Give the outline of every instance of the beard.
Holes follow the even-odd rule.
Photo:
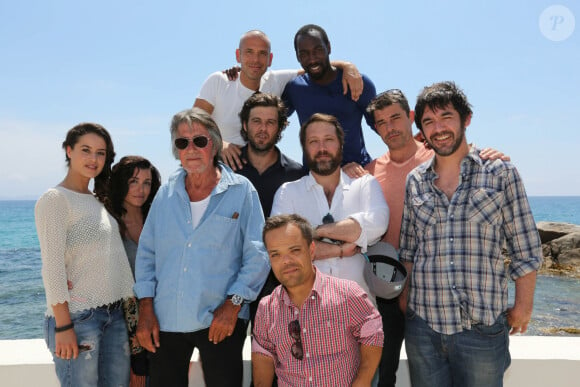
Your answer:
[[[330,175],[335,172],[338,167],[339,169],[342,159],[342,150],[339,150],[335,156],[326,151],[320,151],[312,158],[308,155],[306,155],[306,160],[308,168],[313,172],[317,174],[322,176],[326,176]],[[319,161],[315,159],[320,156],[326,156],[330,157],[330,160]]]
[[[321,68],[319,72],[314,72],[314,73],[310,71],[310,67],[312,67],[312,65],[308,66],[305,70],[308,75],[313,79],[315,80],[319,80],[323,78],[332,69],[329,58],[328,57],[325,61],[316,63]]]
[[[277,135],[272,138],[271,138],[269,142],[263,143],[257,143],[253,137],[248,137],[248,144],[249,146],[255,153],[262,154],[269,152],[275,145],[278,141],[278,135]]]
[[[427,143],[428,143],[437,155],[442,156],[447,156],[451,155],[456,152],[461,145],[464,139],[465,133],[465,127],[462,125],[460,128],[458,135],[454,142],[449,146],[443,147],[435,146],[431,140],[426,138]],[[454,132],[448,131],[450,132],[442,132],[444,133],[448,133],[454,137]]]

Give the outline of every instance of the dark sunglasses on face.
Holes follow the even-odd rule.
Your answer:
[[[209,138],[205,136],[201,135],[190,138],[184,138],[186,137],[176,138],[174,141],[175,147],[181,150],[183,150],[187,148],[189,144],[190,140],[194,145],[194,146],[201,149],[201,148],[205,148],[208,144],[209,142]]]
[[[303,348],[301,338],[301,330],[300,325],[298,320],[294,320],[289,323],[288,328],[289,334],[292,339],[296,341],[291,345],[291,354],[295,359],[299,360],[303,360]]]

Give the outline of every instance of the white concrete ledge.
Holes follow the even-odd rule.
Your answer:
[[[526,336],[512,336],[510,346],[512,363],[505,375],[504,382],[504,387],[542,387],[546,386],[563,387],[575,387],[580,385],[580,337]],[[0,385],[4,387],[18,387],[35,386],[58,387],[58,381],[55,374],[51,355],[47,349],[43,340],[39,339],[31,340],[8,340],[0,341]],[[204,386],[198,354],[194,351],[190,376],[190,386]],[[406,354],[403,348],[397,379],[397,387],[410,387]],[[251,367],[250,360],[250,343],[248,338],[244,347],[244,386],[248,386]]]

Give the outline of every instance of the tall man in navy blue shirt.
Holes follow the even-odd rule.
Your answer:
[[[372,160],[366,149],[361,124],[363,115],[369,125],[373,129],[372,118],[366,111],[366,107],[375,96],[376,92],[375,86],[369,78],[363,75],[364,88],[362,93],[356,102],[352,100],[350,92],[344,96],[341,79],[343,71],[330,64],[331,45],[324,29],[317,25],[309,24],[299,29],[294,38],[294,45],[297,58],[306,73],[296,77],[286,85],[282,97],[290,114],[296,110],[301,125],[305,122],[315,113],[323,113],[335,116],[343,127],[345,134],[342,165],[345,172],[353,178],[368,173],[362,168]]]
[[[276,145],[281,138],[282,132],[288,125],[286,109],[280,98],[272,94],[256,93],[246,100],[239,115],[241,122],[241,137],[248,143],[240,149],[242,158],[247,161],[236,173],[247,177],[257,190],[265,218],[270,215],[274,196],[277,190],[283,183],[299,179],[306,174],[302,165],[284,155]],[[258,298],[250,304],[250,318],[253,323],[260,299],[265,296],[270,294],[279,283],[271,271]]]
[[[287,110],[280,98],[274,95],[265,93],[255,93],[246,100],[239,115],[241,122],[240,136],[248,143],[241,150],[242,157],[247,161],[242,168],[236,171],[250,180],[258,192],[265,218],[270,215],[274,195],[278,188],[285,182],[297,180],[306,174],[301,165],[283,154],[276,145],[282,137],[282,131],[288,126],[287,115]]]

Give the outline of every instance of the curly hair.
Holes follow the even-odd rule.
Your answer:
[[[248,138],[247,131],[243,129],[245,123],[247,127],[251,110],[256,107],[273,107],[277,109],[278,117],[278,131],[276,143],[279,142],[282,136],[282,131],[287,127],[289,123],[287,119],[287,110],[280,98],[271,94],[256,92],[245,101],[241,111],[240,111],[239,115],[242,126],[240,130],[241,137],[247,142]]]

